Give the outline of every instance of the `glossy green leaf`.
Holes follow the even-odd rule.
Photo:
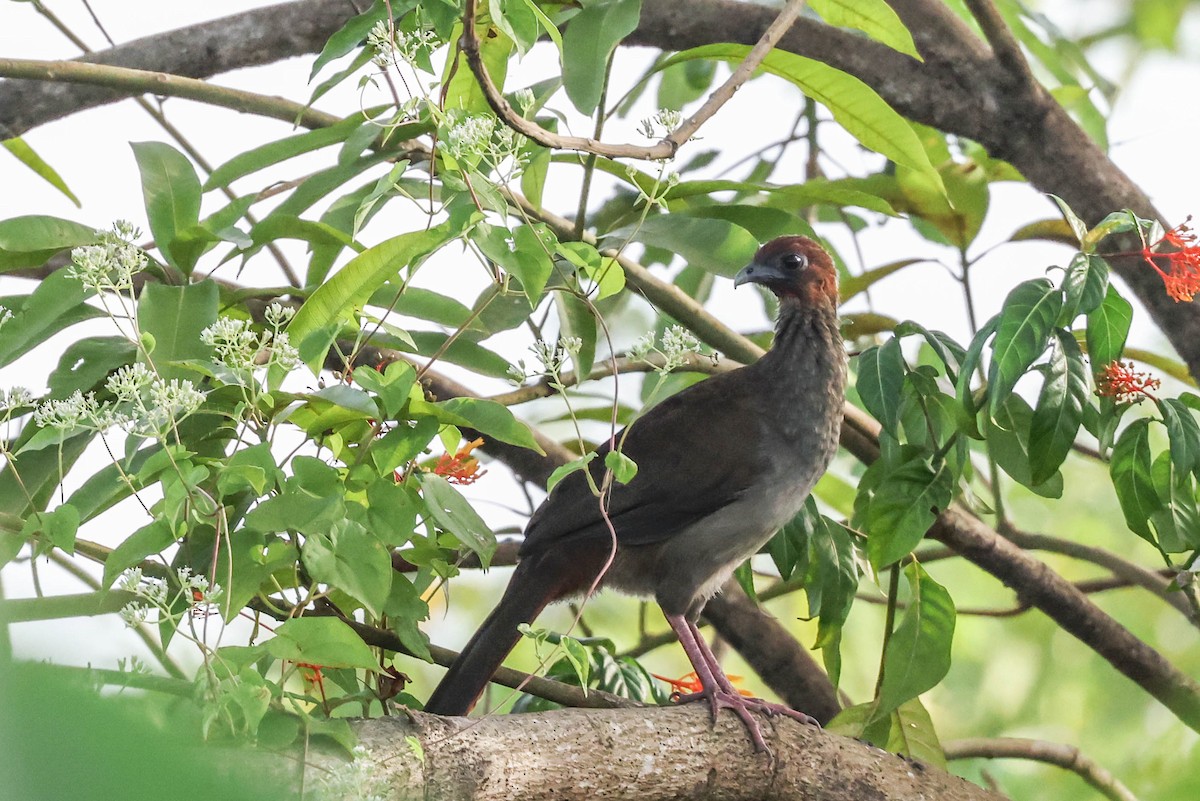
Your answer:
[[[1109,284],[1103,302],[1087,315],[1086,343],[1089,357],[1094,370],[1098,371],[1111,362],[1119,359],[1124,349],[1132,320],[1132,305],[1120,295],[1114,286]]]
[[[948,672],[951,662],[951,650],[956,614],[953,602],[945,588],[929,577],[919,564],[912,562],[904,570],[910,591],[908,602],[900,622],[888,642],[884,657],[883,678],[873,717],[877,719],[889,714],[903,703],[934,687]]]
[[[349,668],[379,671],[379,661],[370,647],[343,621],[335,617],[314,617],[293,618],[275,628],[274,637],[266,642],[266,651],[276,658],[294,663],[303,663],[324,668]]]
[[[190,274],[202,251],[202,247],[184,244],[180,240],[182,234],[198,224],[201,200],[201,185],[192,163],[179,151],[167,144],[156,142],[131,143],[139,169],[147,215],[156,246],[167,262],[186,274]]]
[[[1088,369],[1076,340],[1068,332],[1058,331],[1054,333],[1056,343],[1047,366],[1045,379],[1030,423],[1029,458],[1032,484],[1041,484],[1053,477],[1068,455],[1082,421],[1083,409],[1089,397]]]
[[[961,369],[966,359],[966,350],[954,340],[942,331],[927,329],[913,321],[903,321],[895,327],[894,332],[897,338],[903,338],[915,334],[921,336],[941,362],[947,376],[951,382],[957,384]]]
[[[861,31],[870,37],[900,52],[921,60],[910,33],[894,10],[883,0],[814,0],[811,4],[814,11],[831,26],[850,28]]]
[[[635,30],[640,17],[641,0],[592,0],[583,4],[583,10],[571,19],[562,38],[562,74],[566,93],[578,111],[589,116],[595,111],[599,103],[610,57],[620,41]]]
[[[310,83],[325,65],[357,49],[377,22],[388,19],[389,4],[383,0],[375,0],[367,10],[351,18],[327,40],[314,62],[309,75]],[[392,13],[398,17],[411,6],[411,2],[396,0],[390,4]]]
[[[1046,481],[1034,483],[1031,461],[1031,431],[1033,411],[1024,398],[1017,394],[1012,394],[1001,406],[993,417],[985,417],[982,429],[986,432],[989,451],[999,467],[1016,481],[1041,496],[1051,498],[1060,498],[1063,490],[1063,479],[1061,473],[1054,471]]]
[[[1173,398],[1156,398],[1155,402],[1161,415],[1169,437],[1171,460],[1175,467],[1182,472],[1196,472],[1200,477],[1200,427],[1191,411],[1181,400]]]
[[[393,571],[389,552],[378,538],[359,523],[351,520],[340,520],[326,533],[314,533],[307,536],[300,553],[305,567],[316,581],[335,586],[358,600],[375,616],[381,615],[390,592]]]
[[[478,555],[485,569],[489,564],[496,545],[495,535],[483,520],[467,501],[446,479],[433,473],[420,473],[418,477],[426,507],[435,523],[441,528],[453,535],[459,542]]]
[[[1063,288],[1066,298],[1060,320],[1061,325],[1068,326],[1080,314],[1088,314],[1101,305],[1107,293],[1109,277],[1109,266],[1102,258],[1078,253],[1072,260],[1063,281]]]
[[[56,170],[46,162],[20,137],[13,137],[0,140],[0,144],[23,164],[65,196],[78,208],[82,205],[79,200],[69,188],[66,183]]]
[[[1162,502],[1162,508],[1149,516],[1156,537],[1158,548],[1167,553],[1180,553],[1200,547],[1200,512],[1197,508],[1196,487],[1191,474],[1178,469],[1173,463],[1170,452],[1163,452],[1156,457],[1152,469],[1152,477],[1156,494]]]
[[[882,425],[885,431],[898,437],[899,408],[906,367],[898,338],[892,337],[880,346],[872,347],[862,353],[858,359],[856,388],[865,407]]]
[[[919,698],[913,698],[903,703],[890,714],[891,725],[886,743],[881,746],[884,750],[904,756],[922,763],[936,766],[943,770],[947,770],[947,760],[930,716]]]
[[[1153,459],[1149,439],[1149,419],[1143,418],[1131,422],[1118,438],[1111,455],[1110,473],[1128,528],[1153,543],[1154,539],[1148,525],[1149,517],[1163,508],[1163,503],[1155,490],[1152,474]]]
[[[304,344],[306,339],[348,316],[365,302],[377,288],[397,274],[403,268],[408,267],[457,236],[460,232],[448,222],[426,230],[410,232],[394,237],[366,250],[353,259],[310,295],[291,322],[288,330],[292,343],[298,347]],[[323,350],[306,358],[306,363],[314,373],[319,372],[324,358]]]
[[[912,126],[873,90],[859,79],[816,60],[807,58],[776,48],[770,52],[762,63],[762,69],[796,84],[805,94],[826,106],[837,122],[866,147],[880,153],[895,162],[930,176],[930,180],[938,183],[940,179]],[[664,66],[688,60],[702,58],[740,62],[751,49],[749,45],[729,44],[715,44],[690,49],[677,54],[664,62]]]
[[[948,506],[953,496],[953,478],[949,469],[944,463],[932,468],[921,459],[910,459],[884,474],[874,490],[866,514],[867,552],[873,565],[881,569],[903,558],[917,546],[933,523],[938,512]]]
[[[1046,279],[1034,279],[1020,284],[1009,293],[999,315],[995,338],[992,344],[992,358],[988,373],[988,411],[993,417],[1011,394],[1015,385],[1028,369],[1045,351],[1049,337],[1058,318],[1062,303],[1062,293]]]

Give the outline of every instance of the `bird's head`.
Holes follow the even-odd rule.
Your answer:
[[[775,239],[762,246],[755,255],[754,260],[735,275],[735,287],[747,283],[758,283],[771,290],[782,300],[793,298],[802,304],[811,306],[830,305],[835,309],[839,301],[836,267],[828,253],[812,239],[802,236],[783,236]]]

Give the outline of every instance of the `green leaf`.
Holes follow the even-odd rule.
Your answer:
[[[496,545],[495,535],[483,520],[460,493],[442,477],[432,473],[420,473],[419,480],[427,510],[438,526],[453,535],[464,545],[479,556],[484,567],[488,566]]]
[[[181,235],[198,224],[201,200],[201,186],[192,163],[179,151],[167,144],[156,142],[131,143],[139,169],[147,215],[156,246],[167,262],[189,276],[202,251],[202,246],[188,246],[179,242]]]
[[[36,266],[62,250],[91,244],[97,242],[97,232],[92,228],[69,220],[43,215],[27,215],[0,221],[0,270],[18,267]],[[29,260],[8,262],[16,254],[29,254]]]
[[[1167,429],[1170,445],[1171,463],[1182,473],[1200,471],[1200,426],[1188,408],[1181,400],[1173,398],[1159,398],[1155,401]]]
[[[678,254],[689,264],[726,277],[732,277],[752,259],[759,246],[758,240],[746,229],[724,220],[691,216],[681,213],[648,217],[637,229],[620,229],[605,236],[603,247],[620,247],[628,238]]]
[[[292,342],[300,348],[310,336],[327,336],[324,332],[332,325],[348,317],[369,298],[375,290],[405,267],[409,267],[461,233],[452,223],[446,222],[427,230],[410,232],[394,237],[366,250],[349,262],[310,295],[289,325],[288,331]],[[325,347],[305,358],[306,363],[315,374],[320,372],[328,342]]]
[[[892,753],[896,753],[917,761],[947,770],[947,761],[929,713],[917,697],[903,703],[890,714],[891,724],[886,744],[880,747]]]
[[[1094,370],[1098,371],[1111,362],[1119,359],[1124,349],[1132,320],[1132,305],[1122,297],[1113,285],[1109,284],[1102,303],[1087,315],[1086,343],[1089,357]]]
[[[982,358],[982,352],[988,340],[994,335],[999,318],[993,317],[977,332],[963,358],[956,385],[956,396],[964,411],[968,427],[963,432],[976,439],[982,438],[978,430],[974,428],[977,415],[976,399],[971,389],[971,383]]]
[[[138,564],[148,556],[160,553],[176,542],[176,535],[170,524],[162,519],[156,519],[129,536],[115,548],[105,561],[102,586],[111,587],[113,583],[125,570]]]
[[[992,358],[988,374],[989,415],[995,416],[1001,406],[1010,395],[1017,381],[1046,349],[1048,339],[1058,318],[1062,303],[1062,293],[1046,279],[1034,279],[1020,284],[1009,293],[999,315],[995,339],[992,345]]]
[[[836,121],[862,144],[899,164],[929,175],[931,181],[940,182],[940,178],[912,126],[872,89],[859,79],[816,60],[807,58],[779,49],[773,49],[764,60],[761,68],[795,84],[808,96],[826,106]],[[690,49],[677,54],[666,60],[661,67],[693,59],[713,59],[740,63],[751,49],[750,45],[732,44],[715,44]]]
[[[856,388],[865,407],[881,424],[886,432],[898,437],[898,429],[900,402],[905,373],[905,363],[898,338],[893,337],[882,345],[870,348],[862,353],[858,360]]]
[[[288,620],[275,629],[274,637],[266,642],[266,651],[275,658],[295,663],[303,663],[326,668],[344,668],[361,669],[379,672],[379,662],[374,653],[346,623],[336,617],[303,617]]]
[[[64,398],[77,390],[85,393],[104,381],[111,372],[123,365],[131,363],[136,357],[136,347],[124,337],[90,337],[72,343],[64,350],[56,368],[46,380],[52,397]]]
[[[311,534],[306,537],[301,553],[304,565],[314,579],[337,587],[358,600],[375,616],[381,615],[390,592],[393,571],[389,552],[378,538],[359,523],[351,520],[342,520],[336,522],[328,534]]]
[[[71,555],[74,551],[75,538],[80,522],[80,515],[78,510],[68,503],[59,505],[51,512],[36,512],[27,519],[22,535],[28,537],[38,533],[52,546],[60,549]]]
[[[1163,504],[1155,490],[1152,473],[1153,460],[1149,440],[1149,419],[1143,418],[1134,421],[1122,432],[1112,451],[1110,466],[1110,474],[1127,524],[1130,529],[1152,543],[1156,542],[1147,523],[1151,516],[1163,508]]]
[[[866,516],[867,550],[872,564],[881,569],[901,559],[916,547],[934,521],[938,512],[948,506],[953,496],[953,479],[949,469],[944,463],[933,469],[921,459],[910,459],[882,476],[871,497]]]
[[[166,379],[196,377],[196,373],[184,367],[172,366],[171,362],[183,362],[187,360],[207,360],[211,354],[211,349],[201,341],[201,332],[217,320],[218,290],[215,280],[207,279],[201,282],[179,286],[151,283],[144,287],[138,306],[138,327],[140,333],[152,335],[155,345],[150,357],[159,375]]]
[[[877,282],[905,268],[925,261],[924,259],[910,258],[896,261],[868,270],[860,274],[849,276],[841,282],[839,290],[840,302],[844,303],[870,288]]]
[[[590,462],[598,455],[596,451],[591,451],[585,455],[557,467],[550,475],[547,480],[546,490],[549,492],[564,478],[572,473],[585,469]]]
[[[1190,473],[1178,469],[1172,462],[1170,452],[1163,452],[1154,460],[1152,475],[1156,492],[1164,507],[1151,515],[1150,520],[1158,540],[1158,548],[1167,553],[1180,553],[1197,548],[1200,544],[1200,512],[1197,508],[1195,483]]]
[[[429,618],[429,607],[411,580],[402,573],[393,573],[392,588],[385,609],[389,626],[397,635],[403,644],[414,656],[432,664],[433,658],[429,650],[428,638],[419,628],[416,622]]]
[[[0,144],[27,167],[64,195],[78,208],[82,205],[79,200],[69,188],[59,174],[46,162],[19,136],[1,140]]]
[[[1088,314],[1100,306],[1106,296],[1109,279],[1109,266],[1102,258],[1078,253],[1072,260],[1063,281],[1063,287],[1066,297],[1060,320],[1061,325],[1068,326],[1080,314]]]
[[[60,331],[82,321],[103,315],[103,312],[85,303],[86,294],[80,282],[67,275],[67,268],[62,268],[39,282],[33,293],[25,297],[19,306],[13,302],[16,298],[6,298],[4,304],[14,316],[0,328],[0,367],[9,364]]]
[[[202,187],[206,191],[227,186],[236,180],[299,155],[317,150],[344,141],[348,135],[361,127],[366,119],[361,111],[331,126],[313,130],[276,140],[241,153],[218,167],[210,175]]]
[[[1081,220],[1063,199],[1051,193],[1049,197],[1058,205],[1076,240],[1080,245],[1084,241],[1088,231],[1086,224]]]
[[[884,0],[813,0],[810,7],[831,26],[856,29],[900,52],[922,61],[910,33],[896,13]]]
[[[607,453],[605,457],[605,467],[612,472],[615,480],[621,484],[627,484],[636,476],[638,469],[637,464],[622,452],[613,450]]]
[[[910,589],[909,601],[900,623],[890,638],[884,655],[883,678],[873,718],[878,719],[889,714],[903,703],[934,687],[948,672],[951,662],[951,650],[956,614],[952,599],[943,587],[928,576],[918,563],[912,562],[903,570]]]
[[[377,469],[382,473],[394,471],[421,453],[437,433],[439,426],[437,419],[432,417],[423,417],[411,428],[406,421],[401,421],[383,436],[373,442],[370,447],[371,458]]]
[[[984,424],[989,450],[997,465],[1016,481],[1042,497],[1060,498],[1063,490],[1062,474],[1056,471],[1042,483],[1034,483],[1031,462],[1031,429],[1033,412],[1028,403],[1019,394],[1012,394],[1004,403],[993,417],[985,417]]]
[[[376,22],[388,19],[389,5],[385,0],[374,0],[371,6],[365,11],[351,18],[327,40],[320,53],[314,61],[309,77],[310,83],[325,65],[357,49]],[[398,17],[411,6],[411,2],[400,2],[391,3],[393,14]]]
[[[598,330],[595,316],[590,305],[569,292],[556,292],[554,297],[559,319],[561,337],[577,337],[582,342],[578,354],[572,357],[574,369],[577,376],[585,377],[590,375],[594,364]]]
[[[580,113],[589,116],[597,109],[602,92],[603,82],[608,72],[608,63],[618,43],[636,29],[640,17],[641,0],[593,0],[584,4],[583,10],[571,19],[562,38],[562,71],[564,87],[569,98]]]
[[[840,646],[842,629],[855,599],[859,578],[858,564],[852,537],[846,527],[817,512],[815,504],[810,496],[808,510],[814,522],[810,544],[809,567],[805,577],[805,589],[811,614],[818,615],[818,631],[814,647],[820,647],[830,679],[836,686],[840,679]]]
[[[1083,408],[1088,402],[1088,382],[1087,367],[1077,342],[1070,333],[1061,330],[1055,332],[1056,343],[1047,366],[1045,379],[1030,423],[1029,458],[1032,484],[1041,484],[1053,477],[1068,455],[1082,421]]]
[[[431,414],[443,422],[456,426],[473,428],[485,436],[510,444],[531,449],[540,454],[544,454],[528,427],[514,417],[508,408],[497,402],[485,399],[460,397],[432,404],[415,400],[410,403],[410,410],[415,414]]]
[[[494,23],[513,41],[522,56],[526,54],[536,42],[539,35],[539,21],[535,11],[536,7],[528,0],[492,0],[488,6]]]

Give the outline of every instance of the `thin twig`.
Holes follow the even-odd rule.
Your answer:
[[[966,4],[983,31],[999,64],[1012,76],[1028,89],[1033,90],[1040,86],[1033,74],[1018,42],[1005,22],[992,0],[966,0]]]
[[[546,147],[580,151],[613,158],[630,158],[657,160],[673,158],[682,144],[694,136],[702,125],[714,115],[752,75],[769,53],[797,19],[805,4],[805,0],[790,0],[729,78],[712,93],[700,109],[658,143],[651,146],[603,143],[592,138],[559,135],[546,130],[536,123],[517,114],[492,81],[483,62],[475,21],[478,0],[466,0],[460,47],[491,108],[507,126]]]
[[[1073,746],[1045,741],[1021,738],[969,738],[944,742],[943,749],[948,760],[972,758],[1001,758],[1033,760],[1051,764],[1076,773],[1087,783],[1112,801],[1138,801],[1137,797],[1119,780],[1107,770]]]

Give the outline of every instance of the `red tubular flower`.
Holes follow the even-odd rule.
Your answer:
[[[1185,222],[1168,231],[1155,243],[1143,247],[1142,254],[1144,260],[1158,272],[1163,281],[1167,292],[1176,302],[1191,301],[1200,290],[1200,244],[1197,236],[1188,224],[1191,219],[1190,215]],[[1164,245],[1174,249],[1170,251],[1159,253],[1154,249]],[[1159,266],[1160,261],[1166,261],[1166,270]]]
[[[473,450],[483,445],[484,439],[478,438],[463,447],[454,454],[445,454],[441,456],[431,472],[444,477],[451,483],[466,485],[471,484],[486,474],[487,470],[480,470],[479,461],[470,455]]]
[[[1120,403],[1138,403],[1147,398],[1154,399],[1150,391],[1157,390],[1161,385],[1161,381],[1148,373],[1135,370],[1132,362],[1111,361],[1096,376],[1096,394],[1102,397],[1110,397]]]
[[[656,674],[650,674],[672,687],[673,694],[693,694],[702,691],[703,686],[696,673],[692,672],[676,679],[669,678]],[[742,680],[742,676],[730,674],[728,677],[732,683],[736,684]],[[738,687],[738,693],[745,697],[753,697],[752,693]]]

